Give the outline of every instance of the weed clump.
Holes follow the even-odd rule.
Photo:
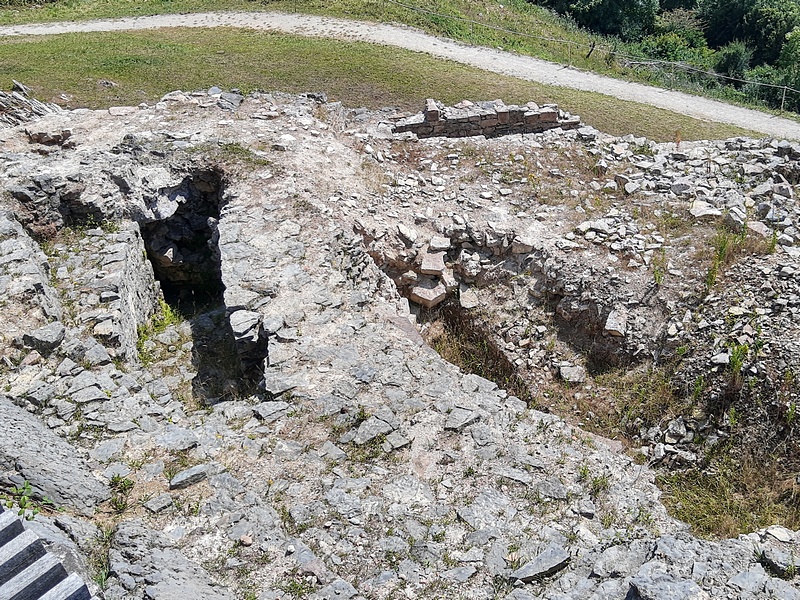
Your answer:
[[[141,363],[146,366],[150,364],[154,361],[155,357],[147,342],[152,340],[152,338],[164,332],[171,326],[176,326],[184,320],[183,316],[176,310],[171,307],[163,298],[159,298],[158,303],[158,309],[148,322],[142,325],[137,328],[137,341],[136,346],[138,357]]]

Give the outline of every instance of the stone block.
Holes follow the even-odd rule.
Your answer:
[[[624,337],[626,334],[627,326],[628,312],[625,307],[618,307],[610,312],[606,320],[604,331],[609,335],[619,337]]]
[[[503,124],[504,125],[509,123],[509,112],[508,107],[498,107],[496,110],[497,119],[499,124]]]
[[[208,474],[208,465],[204,464],[201,464],[182,471],[175,475],[170,481],[169,488],[172,490],[179,489],[183,489],[206,479]]]
[[[439,276],[444,272],[446,267],[444,261],[445,252],[433,252],[431,253],[425,253],[422,259],[420,270],[422,274]]]
[[[439,304],[446,299],[447,293],[445,285],[439,281],[428,279],[423,279],[415,286],[410,290],[409,299],[427,308],[431,308]]]
[[[425,122],[436,122],[440,120],[441,113],[435,101],[430,98],[426,100],[426,107],[424,112]]]
[[[517,107],[509,108],[509,124],[521,123],[524,119],[524,114],[528,111],[525,109]]]
[[[569,118],[561,120],[559,124],[562,129],[566,130],[577,129],[581,127],[581,120],[579,116],[570,116]]]
[[[523,122],[526,124],[533,124],[538,123],[541,119],[541,113],[534,111],[526,111],[523,116]]]
[[[558,123],[558,112],[557,108],[549,107],[542,107],[539,113],[540,116],[539,120],[544,123]]]
[[[56,321],[46,325],[29,333],[23,335],[23,343],[28,347],[35,349],[44,355],[48,355],[60,345],[65,336],[65,327],[60,322]]]

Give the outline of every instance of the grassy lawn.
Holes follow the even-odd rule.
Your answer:
[[[9,82],[12,78],[31,86],[38,98],[59,102],[61,93],[71,97],[66,106],[95,108],[155,101],[168,91],[205,89],[213,85],[250,91],[258,89],[297,92],[325,90],[332,100],[340,100],[350,106],[397,106],[410,110],[419,110],[425,97],[434,97],[450,104],[465,98],[479,100],[502,98],[507,102],[555,102],[599,129],[618,135],[630,133],[662,141],[672,141],[679,130],[682,139],[718,139],[739,135],[758,135],[735,127],[701,121],[666,111],[593,93],[531,83],[411,52],[374,45],[222,28],[210,32],[194,29],[172,29],[131,33],[98,33],[0,39],[0,81]],[[118,84],[110,88],[98,84],[103,79]]]

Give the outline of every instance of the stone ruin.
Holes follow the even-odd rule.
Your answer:
[[[469,311],[489,306],[499,318],[483,326],[484,338],[531,385],[549,386],[558,378],[576,395],[597,392],[590,359],[626,364],[654,352],[686,345],[686,364],[722,381],[728,372],[720,360],[729,340],[759,335],[764,343],[751,365],[759,376],[774,364],[798,372],[800,307],[795,173],[800,172],[800,147],[769,140],[737,140],[674,148],[631,137],[611,138],[588,128],[564,131],[560,112],[540,111],[554,125],[546,133],[486,140],[417,139],[392,133],[392,112],[356,112],[311,98],[259,93],[232,103],[212,91],[168,94],[155,106],[51,114],[37,122],[35,137],[20,127],[2,130],[0,234],[0,424],[0,488],[30,482],[33,499],[47,498],[59,508],[24,523],[97,598],[151,600],[463,598],[517,600],[552,598],[707,599],[719,597],[800,599],[794,557],[800,554],[800,533],[776,525],[718,542],[696,538],[665,510],[651,465],[690,457],[688,438],[725,439],[727,425],[661,417],[633,458],[619,442],[598,437],[510,392],[505,371],[494,382],[448,363],[422,341],[418,307],[454,295],[438,309],[455,311],[464,329],[481,323]],[[701,232],[740,205],[771,229],[775,252],[731,266],[702,305],[688,305],[701,274],[691,250]],[[179,322],[147,332],[160,299],[198,308]],[[689,222],[668,236],[673,210]],[[701,200],[720,214],[692,214]],[[8,518],[0,512],[0,557]]]
[[[465,100],[452,107],[447,107],[432,99],[427,99],[425,111],[398,121],[394,128],[395,133],[412,132],[419,138],[436,137],[465,137],[482,135],[488,138],[507,135],[539,133],[560,127],[563,131],[580,127],[580,117],[561,111],[556,104],[545,104],[540,106],[533,102],[522,105],[506,105],[502,100],[474,103]]]

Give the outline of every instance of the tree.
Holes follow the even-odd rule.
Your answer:
[[[698,13],[701,19],[706,25],[706,37],[710,46],[718,48],[735,40],[741,40],[748,39],[745,23],[745,17],[752,11],[756,4],[756,0],[700,0],[698,4]]]
[[[672,11],[676,9],[694,10],[697,6],[698,0],[661,0],[660,5],[662,12]]]
[[[715,69],[717,72],[734,78],[743,79],[746,71],[749,67],[753,52],[748,48],[744,42],[738,41],[733,41],[722,48],[715,54]],[[739,88],[741,84],[733,84]]]
[[[690,48],[701,49],[707,49],[707,44],[703,30],[703,24],[700,20],[695,11],[679,8],[674,10],[664,12],[656,19],[655,30],[656,34],[674,33],[684,39]]]
[[[800,0],[761,0],[745,16],[745,24],[748,38],[754,50],[754,63],[759,64],[773,64],[778,58],[785,42],[787,34],[800,24]]]
[[[601,33],[619,36],[627,40],[636,40],[653,31],[659,7],[658,0],[574,0],[569,6],[568,12],[580,25]]]
[[[780,67],[792,73],[795,79],[800,73],[800,25],[793,28],[785,37],[785,41],[782,47],[778,63]]]

